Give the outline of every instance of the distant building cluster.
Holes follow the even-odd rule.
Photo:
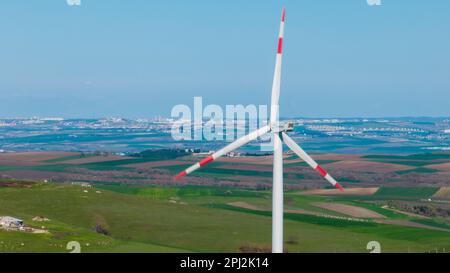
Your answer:
[[[426,132],[423,130],[418,128],[402,127],[360,127],[362,128],[354,127],[337,126],[327,125],[307,125],[306,127],[307,129],[312,130],[324,132],[336,132],[340,131],[357,132],[412,132],[421,133]]]
[[[369,132],[425,132],[424,130],[416,128],[396,127],[377,127],[373,128],[362,128],[362,131]]]
[[[228,153],[223,156],[225,157],[240,157],[245,156],[242,153],[233,151],[233,152]],[[210,155],[216,152],[213,150],[211,150],[207,152],[197,152],[192,154],[195,156],[203,156]]]
[[[310,125],[306,126],[307,129],[312,130],[324,132],[333,132],[338,131],[349,130],[349,129],[343,126],[339,126],[323,125]]]
[[[29,118],[6,118],[0,119],[0,153],[7,152],[30,151],[73,151],[91,153],[96,152],[108,154],[125,155],[140,152],[151,147],[186,149],[186,153],[197,154],[204,151],[193,149],[196,144],[188,139],[174,141],[172,134],[173,123],[181,121],[163,117],[130,119],[118,117],[90,119],[66,119],[58,117],[33,117]],[[283,122],[289,121],[294,123],[293,137],[309,143],[320,141],[320,137],[330,137],[342,142],[349,140],[353,145],[357,145],[356,139],[363,142],[368,139],[372,142],[378,140],[386,144],[386,149],[392,149],[390,143],[408,145],[418,150],[433,148],[440,150],[450,148],[450,119],[446,118],[318,118],[311,119],[302,118],[295,119],[282,119]],[[199,134],[203,149],[207,150],[215,150],[227,142],[234,140],[241,135],[245,135],[254,124],[261,122],[254,120],[223,120],[223,131],[214,132],[219,138],[209,142],[201,130]],[[240,152],[252,152],[256,150],[254,145],[261,145],[270,141],[270,139],[259,139],[259,141],[242,148]],[[192,120],[185,120],[186,123],[194,128],[192,131],[195,136],[198,130],[194,130],[197,124]],[[199,122],[203,126],[210,121],[205,119]],[[321,146],[314,145],[318,153]],[[239,156],[232,154],[228,156]]]

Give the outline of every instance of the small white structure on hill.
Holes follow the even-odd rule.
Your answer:
[[[18,231],[38,234],[39,233],[49,233],[47,229],[46,231],[43,226],[41,229],[35,228],[28,226],[26,226],[23,220],[8,216],[0,216],[0,230],[11,231]],[[44,218],[41,219],[45,219],[49,220],[50,219]],[[33,219],[37,219],[36,217]]]
[[[23,227],[24,225],[24,224],[23,220],[8,216],[0,216],[0,227],[7,229],[9,228],[18,229]]]
[[[73,185],[77,185],[83,187],[91,188],[92,186],[90,183],[86,182],[74,182],[70,183]]]

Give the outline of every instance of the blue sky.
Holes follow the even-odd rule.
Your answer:
[[[159,1],[137,0],[83,0],[80,7],[67,6],[66,0],[4,0],[0,8],[0,99],[3,103],[0,112],[1,117],[30,116],[94,117],[114,116],[137,117],[169,116],[174,104],[193,104],[193,96],[203,96],[204,104],[267,104],[269,100],[276,48],[276,41],[281,7],[286,6],[287,10],[281,102],[281,116],[310,117],[351,117],[412,116],[450,116],[450,2],[439,0],[406,1],[382,0],[382,6],[368,6],[365,0],[288,0],[284,1],[250,0],[243,1],[171,0]]]

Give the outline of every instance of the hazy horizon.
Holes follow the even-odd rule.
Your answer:
[[[284,116],[280,117],[281,120],[292,119],[348,119],[346,120],[355,119],[366,119],[370,120],[375,119],[450,119],[450,116],[386,116],[372,117],[356,116],[342,117],[320,116]],[[133,117],[127,116],[122,116],[112,115],[108,116],[86,117],[68,117],[52,115],[48,116],[36,115],[32,115],[30,116],[0,116],[0,119],[26,119],[39,118],[43,119],[50,118],[61,118],[65,120],[88,119],[109,119],[118,118],[135,120],[138,119],[159,119],[157,118],[168,119],[173,117],[160,115],[150,116],[137,116]],[[204,117],[204,119],[208,119],[208,117]]]

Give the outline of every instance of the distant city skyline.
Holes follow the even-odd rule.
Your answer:
[[[2,2],[0,13],[0,30],[3,36],[0,48],[0,100],[4,103],[0,110],[0,117],[32,117],[95,118],[104,117],[149,118],[157,116],[169,117],[173,106],[179,104],[193,105],[194,96],[202,96],[206,104],[253,104],[260,105],[269,103],[279,17],[282,5],[287,7],[287,18],[281,104],[281,117],[329,118],[423,116],[450,117],[450,54],[447,49],[450,42],[450,1],[382,1],[382,6],[369,6],[366,0],[344,1],[237,1],[215,2],[194,0],[144,1],[83,0],[81,5],[69,6],[66,1],[8,0]]]

